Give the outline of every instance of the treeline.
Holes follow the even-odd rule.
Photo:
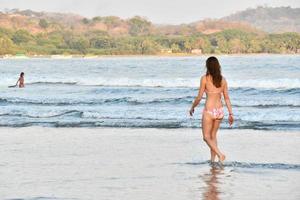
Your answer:
[[[12,30],[0,28],[0,55],[22,53],[28,55],[78,54],[107,55],[151,54],[176,53],[191,53],[195,51],[205,53],[225,54],[244,53],[299,53],[300,49],[300,34],[296,33],[269,34],[261,33],[256,33],[235,29],[229,29],[208,35],[200,33],[196,33],[189,35],[168,35],[153,33],[147,29],[148,25],[143,24],[139,21],[132,21],[131,29],[129,34],[118,36],[113,36],[104,31],[99,31],[95,30],[82,33],[78,33],[68,30],[58,30],[36,34],[32,34],[25,30]],[[41,21],[40,25],[46,28],[48,26],[45,21]],[[89,23],[88,20],[83,23]]]

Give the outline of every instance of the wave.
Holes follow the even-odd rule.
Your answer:
[[[28,114],[14,113],[1,113],[0,116],[13,117],[18,117],[35,118],[56,118],[68,115],[69,116],[81,117],[83,114],[83,112],[82,111],[72,110],[68,110],[70,111],[66,111],[58,113],[57,112],[50,114],[40,114],[32,115]]]
[[[2,119],[0,123],[0,126],[9,127],[22,127],[33,126],[58,127],[93,127],[130,128],[163,128],[167,129],[180,128],[200,128],[199,120],[176,119],[172,118],[165,119],[145,118],[139,117],[133,118],[135,117],[130,118],[97,116],[90,115],[88,116],[84,113],[75,111],[67,113],[66,112],[55,115],[49,116],[39,116],[27,115],[13,114],[1,115]],[[233,127],[229,127],[226,122],[221,125],[221,129],[241,129],[264,130],[300,130],[300,125],[299,121],[291,122],[287,121],[285,122],[245,122],[241,123],[237,121]],[[23,119],[12,120],[11,121],[12,117],[19,117]]]
[[[299,130],[300,128],[300,121],[295,120],[295,121],[288,120],[284,121],[283,120],[279,121],[278,120],[260,121],[241,120],[236,120],[235,127],[233,128],[238,129],[243,129],[262,130]],[[257,117],[256,120],[258,120]]]
[[[244,105],[240,104],[232,104],[233,107],[237,107],[250,108],[299,108],[300,106],[300,104],[288,104],[290,103],[286,104],[279,104],[271,103],[267,104],[267,103],[265,104],[254,104],[250,105],[248,104]]]
[[[268,89],[266,88],[273,89],[299,89],[300,87],[300,79],[293,78],[289,79],[287,78],[284,78],[280,79],[265,79],[263,80],[259,79],[233,80],[227,79],[229,87],[238,88],[255,88]]]
[[[118,122],[112,123],[105,123],[102,121],[95,122],[93,121],[88,121],[84,122],[79,122],[81,123],[75,122],[27,122],[10,124],[6,123],[4,124],[0,123],[0,127],[20,127],[41,126],[46,127],[67,128],[72,128],[83,127],[94,128],[98,127],[117,128],[162,128],[167,129],[182,128],[186,128],[182,126],[181,127],[181,123],[173,122],[175,123],[154,123],[142,124]]]
[[[135,99],[128,97],[114,98],[106,99],[88,100],[84,101],[76,100],[48,100],[50,99],[35,100],[19,98],[0,98],[0,103],[9,104],[20,104],[35,105],[56,106],[78,105],[97,105],[108,104],[115,103],[113,104],[124,103],[133,105],[150,104],[171,103],[191,103],[194,98],[193,96],[183,96],[185,97],[165,98],[159,99],[141,100]]]
[[[255,95],[260,94],[270,95],[275,94],[287,94],[291,95],[296,94],[300,94],[300,88],[264,88],[246,87],[237,87],[233,88],[228,88],[234,92],[237,92],[249,94]]]
[[[195,97],[196,96],[187,95],[185,96],[176,97],[168,98],[162,98],[142,99],[138,99],[131,97],[108,98],[104,99],[89,99],[85,100],[65,99],[62,100],[58,99],[36,99],[14,98],[0,98],[0,104],[10,105],[8,104],[17,105],[27,105],[50,106],[82,106],[89,105],[87,106],[100,105],[122,104],[127,105],[155,105],[164,104],[175,105],[182,104],[186,105],[191,104]],[[267,108],[300,108],[300,102],[287,102],[283,101],[279,103],[274,103],[277,101],[269,102],[265,102],[262,100],[258,101],[250,102],[252,101],[244,102],[233,102],[231,106],[238,108],[262,108],[260,109]]]
[[[172,79],[152,78],[137,79],[131,78],[112,78],[94,77],[86,79],[80,78],[76,81],[72,80],[62,81],[60,80],[65,80],[65,77],[57,80],[41,81],[39,80],[26,83],[29,85],[71,85],[94,86],[121,87],[166,87],[175,88],[179,87],[188,88],[199,88],[199,78],[176,78]],[[233,79],[228,79],[228,84],[230,88],[244,88],[275,89],[300,89],[300,79],[294,78],[283,78],[279,79],[243,79],[239,80]]]
[[[37,196],[39,197],[25,198],[9,198],[4,200],[75,200],[75,198],[63,198],[53,197],[49,197]]]
[[[261,163],[243,162],[234,161],[230,162],[225,162],[222,166],[226,167],[237,168],[259,169],[265,169],[292,170],[300,170],[300,164],[294,164],[276,163]],[[205,161],[203,162],[192,162],[180,163],[176,163],[174,164],[193,165],[197,166],[200,165],[209,165],[210,163],[210,161]],[[212,165],[217,166],[222,164],[215,163]]]
[[[46,81],[47,82],[40,81],[36,81],[38,82],[30,82],[25,84],[28,85],[75,85],[78,83],[76,82],[59,82],[61,81],[54,82],[48,81],[50,82]]]

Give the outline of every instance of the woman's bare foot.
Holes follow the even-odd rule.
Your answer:
[[[223,154],[221,154],[221,156],[219,158],[219,162],[223,163],[226,158],[227,157]]]

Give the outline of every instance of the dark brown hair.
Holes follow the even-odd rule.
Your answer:
[[[24,76],[24,72],[21,72],[20,75],[20,77],[23,77]]]
[[[210,75],[212,77],[213,85],[218,88],[221,87],[222,76],[221,73],[221,67],[217,58],[213,56],[211,57],[209,57],[206,61],[206,66],[207,70],[206,75]]]

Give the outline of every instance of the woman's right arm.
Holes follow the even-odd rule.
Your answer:
[[[227,82],[224,78],[224,88],[223,92],[225,103],[229,113],[229,121],[230,125],[232,125],[234,120],[233,116],[232,107],[228,91],[228,87]]]
[[[205,76],[204,76],[201,78],[200,85],[197,97],[195,99],[193,102],[192,106],[189,112],[191,117],[192,115],[193,117],[194,109],[197,105],[198,106],[202,98],[205,88],[206,80]]]

